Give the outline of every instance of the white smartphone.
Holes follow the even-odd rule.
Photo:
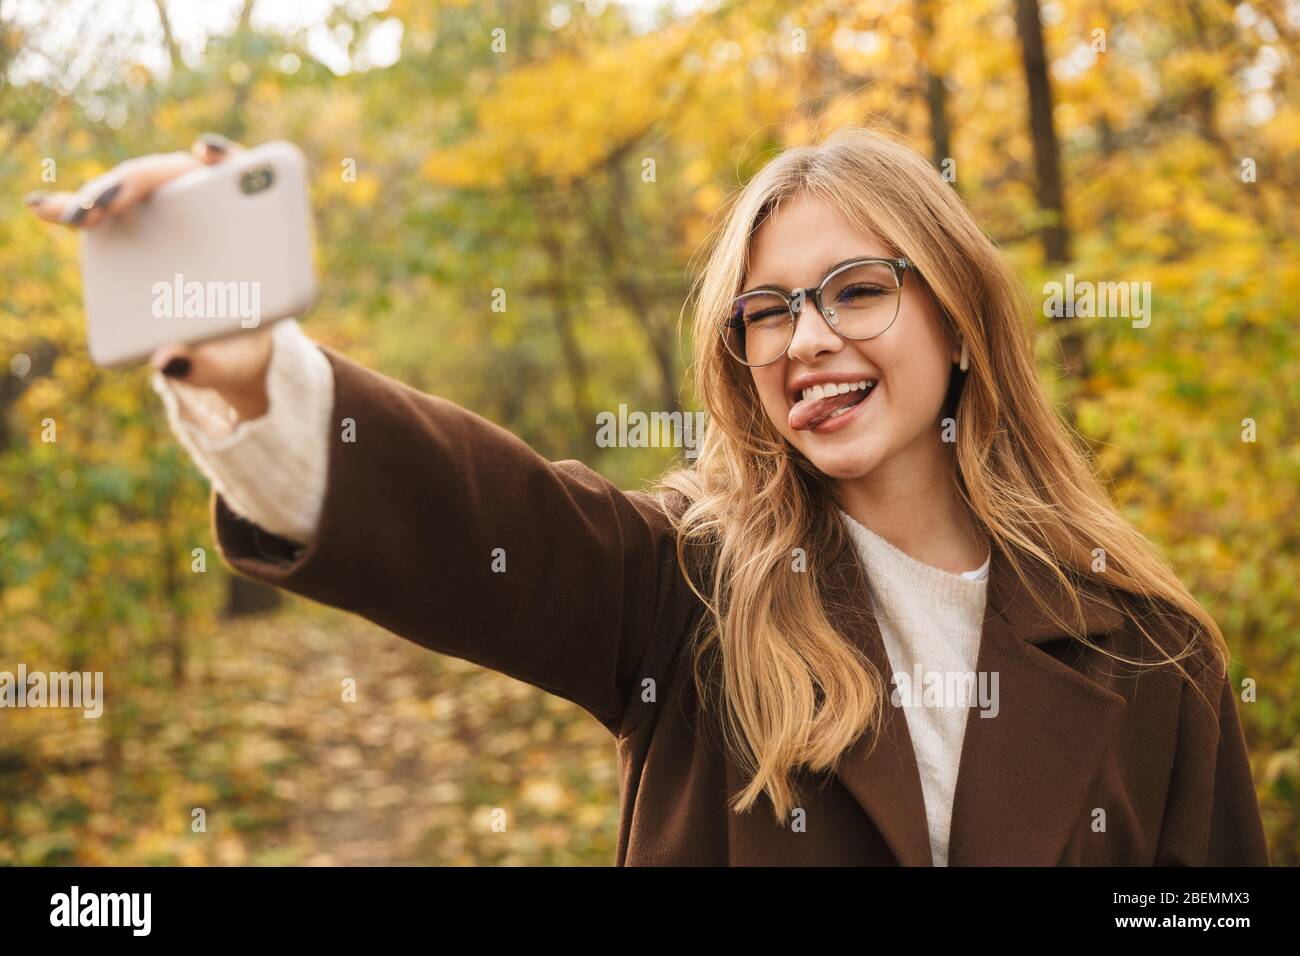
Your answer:
[[[316,300],[318,289],[306,161],[298,147],[278,140],[235,153],[215,166],[201,167],[164,184],[140,205],[81,232],[80,245],[89,352],[96,365],[118,368],[144,362],[158,346],[173,342],[193,343],[253,328],[307,311]]]

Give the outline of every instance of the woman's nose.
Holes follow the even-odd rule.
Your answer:
[[[812,296],[805,295],[796,298],[796,307],[803,305],[802,309],[796,312],[797,318],[794,335],[788,350],[789,357],[808,364],[824,353],[834,353],[843,348],[843,339],[833,331],[821,315]]]

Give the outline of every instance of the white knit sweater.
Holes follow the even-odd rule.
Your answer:
[[[843,512],[840,512],[866,570],[871,602],[896,682],[891,691],[895,705],[903,707],[921,778],[934,865],[946,867],[953,800],[967,717],[974,703],[964,698],[946,699],[938,690],[924,695],[922,690],[947,687],[955,678],[975,680],[991,555],[979,569],[956,575],[917,561]]]
[[[269,531],[304,544],[314,537],[326,491],[333,376],[331,364],[291,318],[273,326],[273,347],[267,382],[270,409],[258,419],[235,424],[232,410],[212,391],[185,386],[155,372],[153,386],[163,400],[171,427],[198,466],[233,511]],[[922,564],[841,512],[867,573],[871,599],[893,671],[907,679],[975,672],[982,627],[989,561],[977,570],[956,575]],[[969,705],[913,698],[890,688],[903,707],[920,770],[934,865],[946,865],[952,803]]]
[[[327,477],[329,421],[333,405],[333,370],[323,353],[306,337],[295,319],[285,319],[272,326],[272,351],[267,380],[269,411],[258,419],[233,424],[235,416],[227,404],[211,390],[194,388],[154,373],[153,386],[162,399],[173,431],[201,470],[235,513],[272,532],[303,544],[312,540],[323,503]]]

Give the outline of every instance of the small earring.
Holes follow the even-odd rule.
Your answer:
[[[963,337],[959,368],[963,372],[968,371],[969,367],[969,356],[968,345]]]

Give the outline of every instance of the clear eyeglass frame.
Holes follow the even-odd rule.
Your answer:
[[[916,271],[913,263],[905,257],[891,258],[873,258],[869,257],[847,261],[835,267],[814,287],[799,288],[789,291],[773,286],[767,286],[744,293],[732,300],[730,312],[734,312],[735,304],[751,297],[765,295],[776,295],[785,301],[790,314],[789,328],[785,347],[773,358],[765,362],[753,363],[736,354],[727,338],[732,319],[724,319],[719,329],[725,349],[732,358],[749,367],[762,367],[772,364],[785,356],[792,342],[804,299],[811,297],[818,314],[837,335],[849,340],[862,341],[874,338],[889,330],[897,319],[900,310],[903,280],[908,270]],[[833,321],[822,299],[822,292],[836,277],[851,269],[857,268],[866,264],[887,264],[894,274],[895,286],[893,314],[884,328],[863,336],[848,335]]]

